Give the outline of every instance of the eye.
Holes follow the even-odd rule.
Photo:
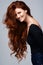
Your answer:
[[[18,12],[19,15],[21,12]]]
[[[15,14],[15,17],[17,17],[17,14]],[[19,15],[21,12],[18,12]]]

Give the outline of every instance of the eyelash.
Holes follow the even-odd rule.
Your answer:
[[[18,12],[19,15],[21,12]],[[17,16],[17,14],[14,15]]]
[[[19,15],[21,12],[18,12]]]

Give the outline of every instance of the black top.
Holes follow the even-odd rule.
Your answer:
[[[28,35],[27,40],[27,41],[31,48],[31,52],[35,52],[38,51],[43,52],[43,33],[41,29],[36,25],[35,24],[31,24]]]

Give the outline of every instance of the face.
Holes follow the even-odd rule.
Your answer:
[[[25,21],[27,13],[27,10],[24,10],[20,8],[16,8],[15,11],[15,15],[16,19],[20,21],[21,22]]]

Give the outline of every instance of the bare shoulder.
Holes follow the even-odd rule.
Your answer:
[[[34,17],[30,17],[31,24],[29,25],[34,24],[40,27],[41,28],[40,24],[39,23]]]

